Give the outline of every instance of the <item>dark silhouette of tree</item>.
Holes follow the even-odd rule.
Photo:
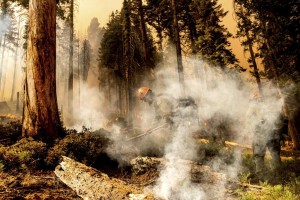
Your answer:
[[[83,82],[86,82],[88,77],[88,73],[91,65],[91,55],[92,51],[91,46],[88,40],[85,39],[83,42],[80,54],[80,62],[82,66],[82,78]]]
[[[297,103],[300,101],[299,70],[299,26],[300,22],[299,15],[299,2],[296,0],[292,0],[287,2],[283,2],[279,0],[271,1],[253,0],[249,1],[243,0],[235,0],[235,4],[242,7],[251,14],[253,20],[255,20],[258,24],[249,24],[250,28],[258,34],[255,38],[255,41],[258,46],[258,53],[264,66],[264,72],[267,78],[275,82],[278,88],[279,94],[284,101],[283,105],[285,112],[289,119],[289,133],[293,140],[294,147],[300,150],[300,109]],[[285,90],[285,87],[291,88],[292,85],[293,90]]]

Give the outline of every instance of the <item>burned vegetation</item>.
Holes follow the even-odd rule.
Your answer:
[[[133,131],[122,129],[122,137],[125,142],[117,145],[113,139],[113,131],[100,129],[94,132],[84,127],[80,133],[75,130],[66,130],[66,136],[56,141],[51,145],[29,138],[19,138],[11,144],[2,142],[0,149],[0,175],[2,179],[0,186],[1,198],[6,199],[20,198],[25,199],[76,199],[87,198],[96,199],[100,197],[106,199],[110,198],[119,199],[156,199],[151,191],[144,188],[155,188],[160,178],[161,171],[167,167],[169,161],[165,158],[158,155],[165,154],[158,149],[149,151],[137,151],[133,144],[130,149],[123,146],[128,146],[127,140],[141,134]],[[175,162],[180,166],[190,166],[189,176],[194,186],[202,188],[204,192],[212,198],[219,199],[223,198],[238,199],[242,191],[250,193],[255,191],[257,193],[268,189],[264,186],[250,185],[257,183],[247,174],[254,168],[247,147],[234,143],[221,143],[201,138],[191,133],[198,149],[195,159],[191,160],[180,159]],[[266,180],[276,184],[286,181],[293,176],[298,177],[300,172],[291,168],[297,166],[298,155],[293,152],[285,151],[287,158],[294,155],[295,161],[284,161],[283,170],[287,172],[286,178],[281,175],[280,179],[269,174]],[[242,159],[243,167],[240,172],[240,180],[228,175],[228,167],[237,162],[234,155],[237,149],[244,151]],[[112,150],[124,150],[116,154],[128,157],[120,160],[116,157],[112,157]],[[212,192],[218,188],[220,183],[224,184],[224,192]],[[147,134],[136,141],[152,138],[152,134]],[[178,196],[179,185],[173,188],[173,195]],[[297,179],[294,179],[294,187],[298,186]],[[291,191],[295,198],[297,190]],[[20,136],[17,128],[14,133]],[[20,121],[14,122],[20,125]]]

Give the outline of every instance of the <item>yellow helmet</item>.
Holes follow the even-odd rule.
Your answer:
[[[139,99],[141,100],[145,99],[144,98],[150,90],[150,88],[146,87],[140,87],[137,92],[137,94],[136,94]]]

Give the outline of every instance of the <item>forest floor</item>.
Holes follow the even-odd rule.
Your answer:
[[[0,200],[19,199],[55,200],[74,199],[81,199],[72,189],[68,187],[57,178],[53,170],[31,170],[15,169],[10,171],[2,170],[0,164]],[[159,176],[159,170],[150,170],[140,175],[133,174],[130,170],[119,169],[116,163],[113,162],[98,169],[109,176],[120,179],[129,184],[139,187],[149,186],[155,182]],[[286,146],[282,148],[282,155],[281,153],[283,164],[282,173],[278,176],[269,176],[272,178],[267,178],[268,184],[274,185],[281,184],[285,184],[290,180],[291,176],[296,177],[300,177],[300,151],[294,151],[289,143]],[[19,131],[21,131],[20,122],[20,116],[12,115],[0,115],[0,145],[13,145],[17,138],[17,136],[10,134],[12,129]],[[247,188],[257,188],[258,192],[261,190],[261,182],[250,178],[250,174],[245,172],[240,178],[239,182],[249,186],[242,187],[245,189],[234,191],[227,191],[228,197],[225,199],[241,199],[240,193]],[[239,147],[243,149],[243,155],[246,159],[252,156],[252,151],[249,147],[230,142],[226,142],[226,145],[232,147]],[[272,175],[270,172],[266,174]]]

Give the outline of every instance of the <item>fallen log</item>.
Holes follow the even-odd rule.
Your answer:
[[[138,200],[147,200],[154,199],[153,194],[145,194],[141,188],[127,184],[123,181],[114,178],[110,178],[105,174],[91,167],[89,167],[70,158],[63,156],[63,161],[56,168],[54,172],[59,179],[64,183],[75,191],[76,191],[77,195],[86,200],[112,199],[113,200],[125,199]]]

